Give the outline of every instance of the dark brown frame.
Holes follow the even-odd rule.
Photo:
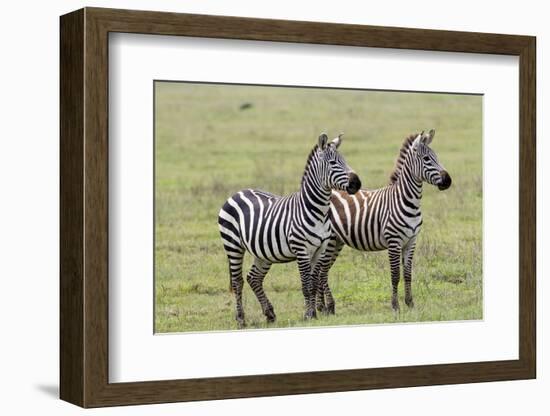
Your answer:
[[[60,194],[60,398],[80,406],[89,407],[344,391],[369,389],[526,379],[536,378],[536,145],[535,141],[536,115],[536,38],[524,36],[444,31],[247,18],[91,8],[86,8],[62,16],[60,20],[60,63],[61,69],[60,109],[61,115]],[[108,38],[109,32],[116,32],[356,46],[511,55],[519,56],[520,75],[519,132],[520,177],[519,322],[519,359],[515,360],[281,374],[126,383],[109,383],[108,374]]]

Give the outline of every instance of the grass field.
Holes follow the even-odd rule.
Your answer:
[[[217,228],[217,213],[226,199],[240,189],[251,187],[285,195],[298,190],[306,159],[320,132],[325,131],[332,137],[342,131],[346,133],[341,152],[359,175],[365,188],[385,187],[404,137],[414,132],[436,128],[436,135],[432,147],[454,180],[451,188],[442,192],[425,183],[422,201],[424,224],[418,240],[413,273],[414,308],[409,310],[403,303],[403,279],[400,285],[401,313],[395,316],[390,306],[391,286],[387,252],[365,253],[345,248],[331,271],[330,282],[336,301],[336,315],[303,322],[303,298],[296,264],[274,265],[265,279],[265,288],[277,315],[277,322],[268,326],[253,293],[245,281],[244,304],[248,328],[345,325],[354,324],[482,319],[482,100],[481,96],[215,85],[156,82],[155,87],[156,208],[155,213],[155,332],[235,330],[233,294],[229,292],[228,266]],[[245,270],[252,264],[246,255]]]

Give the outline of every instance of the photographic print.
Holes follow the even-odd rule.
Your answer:
[[[479,320],[483,318],[482,216],[483,198],[482,141],[482,95],[305,87],[154,81],[155,247],[154,251],[155,333],[164,333],[449,321]]]
[[[85,7],[60,17],[60,306],[60,399],[86,408],[97,407],[532,379],[536,376],[536,38],[531,36],[264,19]],[[309,348],[307,354],[296,354],[297,348],[312,341],[323,348]]]

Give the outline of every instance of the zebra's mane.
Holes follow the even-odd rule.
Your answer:
[[[413,134],[404,139],[403,143],[400,150],[399,155],[395,163],[395,166],[390,176],[390,184],[395,184],[400,176],[405,159],[411,148],[412,143],[419,134]]]
[[[318,150],[319,150],[319,145],[315,145],[308,156],[304,169],[302,176],[301,184],[302,186],[305,179],[308,168],[312,160],[315,156],[316,155]]]

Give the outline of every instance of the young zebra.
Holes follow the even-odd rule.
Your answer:
[[[388,186],[374,190],[360,190],[354,197],[333,190],[331,201],[330,216],[333,232],[328,247],[313,274],[318,275],[317,300],[317,309],[333,314],[335,310],[334,300],[328,285],[328,272],[334,263],[344,244],[362,251],[371,251],[388,250],[391,271],[392,293],[391,305],[394,310],[399,310],[397,291],[400,278],[400,264],[402,262],[405,285],[405,303],[410,307],[414,306],[411,289],[412,262],[417,238],[423,222],[420,207],[423,181],[436,186],[441,190],[447,190],[451,185],[451,178],[438,161],[436,154],[429,146],[436,132],[432,130],[427,134],[422,133],[406,138],[403,144]]]
[[[236,319],[239,327],[244,327],[245,321],[242,300],[243,279],[242,274],[242,262],[246,250],[255,258],[247,279],[260,304],[268,322],[274,322],[276,317],[272,306],[263,289],[263,280],[273,263],[283,263],[297,260],[306,308],[305,319],[316,317],[315,306],[316,283],[313,282],[312,270],[326,247],[330,234],[328,214],[332,188],[353,194],[360,189],[361,183],[358,177],[348,165],[337,150],[342,141],[342,135],[329,142],[326,134],[320,134],[318,144],[312,150],[308,157],[299,191],[291,195],[283,197],[252,189],[242,190],[227,200],[219,212],[218,223],[223,244],[229,261],[230,286],[236,297]]]

